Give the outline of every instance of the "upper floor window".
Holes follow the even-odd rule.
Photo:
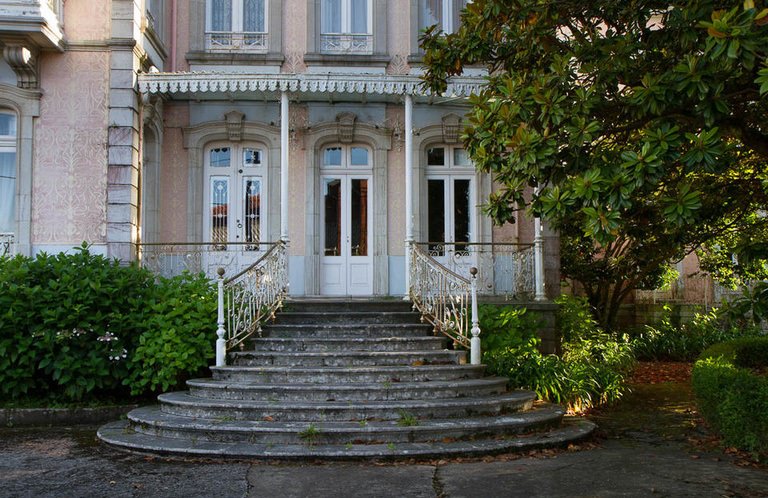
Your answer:
[[[212,51],[227,51],[258,52],[262,53],[268,51],[267,12],[267,0],[208,0],[206,16],[206,49]]]
[[[420,22],[420,29],[424,29],[433,25],[437,25],[443,31],[447,33],[452,33],[456,31],[460,24],[460,16],[461,12],[471,0],[420,0],[419,4],[420,8],[419,16]]]
[[[0,255],[12,252],[12,247],[16,230],[16,177],[17,119],[15,114],[0,109]]]
[[[371,54],[373,50],[372,19],[372,9],[371,0],[321,0],[321,52],[331,54],[343,54],[347,53],[362,54]]]
[[[164,40],[164,32],[163,28],[164,24],[163,1],[161,0],[147,0],[146,7],[146,15],[148,27],[158,36],[161,41]]]

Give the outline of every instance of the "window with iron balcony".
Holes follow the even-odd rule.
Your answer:
[[[267,26],[267,0],[207,0],[206,7],[206,18],[205,41],[206,50],[213,52],[233,52],[266,53],[269,48],[269,40]]]
[[[324,54],[357,54],[368,55],[373,53],[372,12],[371,0],[322,0],[321,4],[320,43],[320,52]]]

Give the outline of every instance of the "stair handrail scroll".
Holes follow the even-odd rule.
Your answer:
[[[417,244],[410,243],[410,270],[408,294],[414,306],[421,314],[423,320],[432,324],[436,332],[442,333],[453,340],[454,344],[470,349],[471,364],[481,364],[480,333],[477,305],[477,267],[470,268],[470,278],[466,278],[454,272],[438,262]]]
[[[223,267],[218,269],[218,320],[216,350],[216,366],[226,365],[226,351],[242,344],[253,335],[261,332],[261,324],[267,320],[274,319],[275,313],[281,307],[288,290],[287,247],[285,241],[278,241],[271,246],[261,258],[239,273],[225,280]]]

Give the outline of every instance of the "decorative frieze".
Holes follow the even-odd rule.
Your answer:
[[[139,75],[139,88],[142,93],[159,94],[250,92],[343,93],[391,95],[431,95],[422,88],[423,81],[417,75],[366,75],[332,74],[230,74],[195,72],[188,73],[148,73]],[[452,78],[443,97],[466,97],[480,92],[486,81],[480,77]]]

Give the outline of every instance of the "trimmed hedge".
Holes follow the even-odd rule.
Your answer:
[[[751,370],[768,366],[768,336],[737,339],[712,346],[703,352],[693,369],[692,381],[700,413],[714,429],[722,434],[726,443],[751,452],[759,456],[768,456],[768,378]]]

